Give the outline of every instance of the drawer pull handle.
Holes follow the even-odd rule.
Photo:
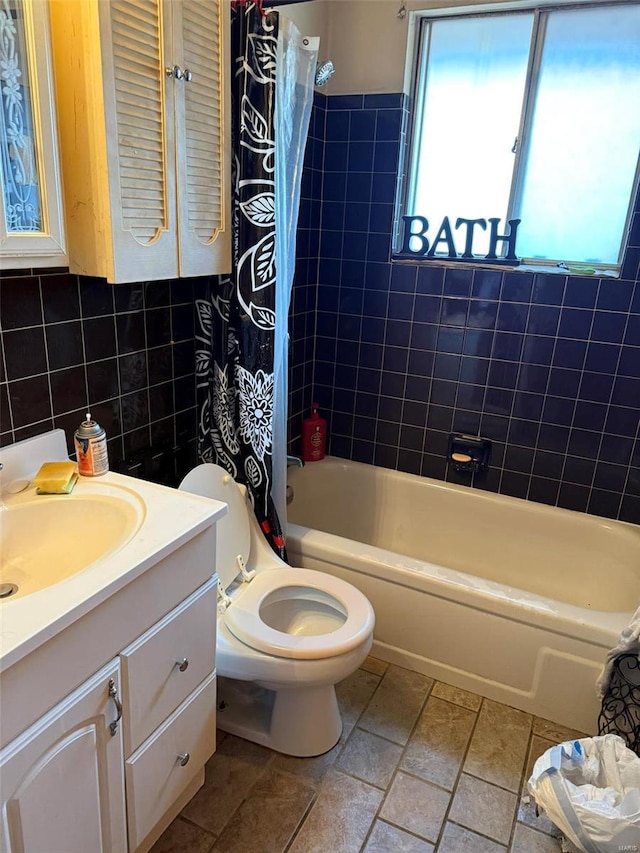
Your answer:
[[[119,722],[122,717],[122,705],[118,698],[116,685],[113,679],[109,679],[108,686],[108,691],[109,697],[113,699],[116,707],[117,716],[115,720],[109,724],[111,736],[115,736]]]
[[[189,661],[187,658],[183,658],[183,659],[175,661],[175,665],[179,670],[181,672],[185,672],[189,665]]]
[[[190,755],[187,751],[186,753],[177,755],[177,760],[182,767],[186,766],[188,763],[190,759]]]

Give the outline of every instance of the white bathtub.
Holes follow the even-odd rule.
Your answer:
[[[368,596],[376,611],[374,655],[512,706],[589,733],[596,732],[599,707],[594,686],[608,650],[613,647],[640,600],[640,527],[335,458],[329,458],[288,472],[294,497],[289,509],[287,545],[291,564],[322,570],[347,580]]]

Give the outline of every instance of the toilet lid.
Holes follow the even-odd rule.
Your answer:
[[[246,499],[229,473],[219,466],[211,463],[204,463],[191,470],[180,484],[178,489],[224,502],[228,505],[228,513],[217,522],[216,531],[216,571],[224,589],[229,587],[240,572],[237,559],[240,555],[246,565],[250,551],[250,527]]]
[[[251,582],[245,586],[225,612],[223,617],[228,628],[240,641],[257,650],[278,657],[301,659],[321,659],[347,652],[359,646],[373,630],[375,619],[373,609],[367,598],[348,582],[324,573],[308,569],[284,568],[260,571]],[[319,593],[332,598],[347,615],[343,624],[335,630],[328,633],[313,635],[295,635],[276,630],[265,623],[260,616],[261,605],[268,595],[286,587],[307,587],[310,591],[310,598]]]

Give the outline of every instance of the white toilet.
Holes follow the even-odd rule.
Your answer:
[[[363,594],[347,582],[321,572],[289,567],[271,550],[243,493],[228,473],[215,464],[201,464],[183,479],[180,489],[227,503],[230,511],[217,525],[217,569],[219,584],[216,665],[218,676],[218,726],[223,730],[292,756],[314,756],[328,751],[338,742],[342,727],[334,686],[360,666],[371,648],[375,618],[371,604]]]

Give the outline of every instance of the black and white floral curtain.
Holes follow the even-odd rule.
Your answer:
[[[196,302],[198,320],[196,360],[198,388],[199,426],[198,450],[201,461],[217,462],[247,487],[261,526],[274,551],[286,558],[281,526],[271,498],[273,431],[274,349],[276,276],[275,259],[275,140],[274,123],[278,13],[264,14],[253,1],[233,7],[231,28],[233,193],[232,206],[233,266],[230,277],[212,277],[208,295]]]

